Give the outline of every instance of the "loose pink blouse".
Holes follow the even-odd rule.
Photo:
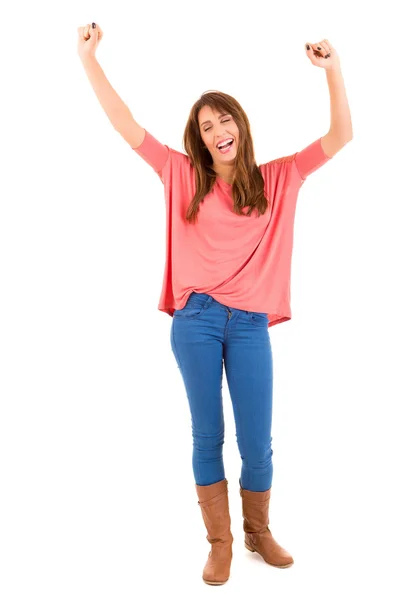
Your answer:
[[[147,131],[141,146],[132,149],[151,166],[163,183],[166,208],[166,251],[163,281],[158,309],[172,316],[175,310],[184,307],[191,292],[205,293],[226,306],[238,309],[268,313],[269,327],[291,319],[291,307],[290,284],[295,210],[299,189],[309,175],[331,159],[323,151],[319,138],[299,152],[259,165],[264,181],[264,191],[270,203],[266,212],[257,218],[258,211],[254,210],[251,216],[239,216],[233,212],[232,186],[218,176],[212,190],[200,205],[197,224],[190,224],[185,219],[186,210],[195,194],[195,173],[188,156],[161,143]]]

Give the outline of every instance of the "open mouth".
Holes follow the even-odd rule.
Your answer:
[[[224,144],[220,147],[217,146],[218,151],[223,154],[227,154],[230,150],[233,145],[234,141],[235,140],[232,140],[226,144]]]

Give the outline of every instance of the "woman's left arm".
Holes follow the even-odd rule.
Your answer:
[[[331,119],[329,132],[325,135],[321,137],[321,144],[323,149],[327,156],[332,157],[350,141],[353,139],[353,132],[350,111],[338,54],[328,40],[326,39],[316,44],[306,43],[306,53],[313,65],[321,67],[325,69],[329,90]]]

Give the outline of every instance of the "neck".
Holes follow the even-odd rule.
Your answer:
[[[219,177],[225,181],[230,184],[232,184],[234,176],[234,171],[233,167],[228,165],[226,166],[214,165],[213,168],[215,172]]]

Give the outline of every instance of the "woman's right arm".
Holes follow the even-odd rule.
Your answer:
[[[155,138],[135,121],[129,109],[116,92],[111,85],[96,58],[95,53],[99,43],[103,36],[103,31],[97,24],[93,23],[82,27],[78,27],[78,53],[89,80],[100,103],[114,128],[126,141],[153,169],[164,184],[164,170],[171,155],[170,148]]]
[[[101,105],[114,128],[126,141],[133,149],[140,146],[144,139],[145,135],[145,129],[138,124],[134,119],[128,107],[113,88],[107,78],[103,70],[95,56],[89,56],[81,59],[86,73],[95,93]]]

